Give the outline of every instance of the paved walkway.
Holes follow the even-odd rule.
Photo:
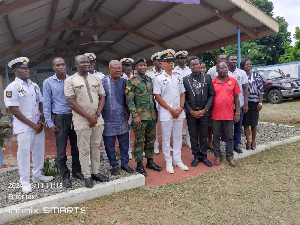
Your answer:
[[[146,178],[146,185],[158,185],[166,183],[179,182],[199,175],[207,172],[216,170],[222,167],[223,165],[218,166],[214,166],[210,168],[201,163],[196,167],[191,167],[190,164],[193,159],[193,156],[189,147],[185,144],[185,140],[183,140],[182,153],[182,159],[183,163],[189,167],[190,171],[183,171],[177,167],[174,167],[174,174],[170,174],[166,172],[166,166],[161,147],[161,130],[159,129],[158,131],[160,147],[160,154],[154,156],[154,162],[163,168],[163,171],[157,172],[145,168],[148,175]],[[16,135],[13,135],[10,140],[8,145],[3,155],[3,165],[0,169],[4,168],[17,166],[17,142]],[[46,139],[45,142],[46,149],[45,150],[45,156],[55,160],[56,152],[55,135],[50,132],[50,129],[46,129],[45,132]],[[129,165],[135,168],[136,166],[134,159],[131,159]],[[135,134],[131,133],[131,146],[133,145],[134,139],[134,135]],[[68,144],[67,149],[67,155],[70,156],[71,154],[70,147]],[[208,158],[213,162],[214,157],[208,154]],[[144,157],[144,166],[147,160]],[[117,151],[119,151],[117,146]]]

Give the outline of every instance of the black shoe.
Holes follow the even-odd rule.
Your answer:
[[[238,147],[234,147],[234,151],[238,153],[243,153],[243,151]]]
[[[191,165],[192,167],[196,167],[200,161],[198,158],[195,158],[191,163]]]
[[[72,186],[72,184],[69,177],[64,179],[63,180],[63,186],[66,188],[71,188]]]
[[[80,180],[84,180],[84,175],[81,173],[73,173],[72,176],[73,177]]]
[[[117,167],[113,167],[111,170],[111,175],[113,176],[117,176],[119,173],[119,168]]]
[[[213,164],[207,159],[201,159],[200,161],[204,163],[207,167],[213,167]]]
[[[147,161],[146,168],[153,169],[155,171],[160,171],[158,172],[162,171],[162,168],[157,165],[154,163],[152,158],[148,158]]]
[[[145,176],[146,178],[147,174],[144,169],[144,167],[142,163],[143,162],[137,162],[137,164],[136,171]]]
[[[98,181],[101,182],[105,182],[109,181],[109,178],[106,176],[100,174],[100,173],[96,174],[99,176],[96,176],[92,174],[91,176],[92,180]]]
[[[134,172],[134,170],[130,167],[128,166],[124,166],[126,167],[122,167],[120,168],[128,173],[133,174]]]
[[[92,180],[92,178],[86,178],[85,181],[85,187],[88,188],[93,188],[94,184]]]

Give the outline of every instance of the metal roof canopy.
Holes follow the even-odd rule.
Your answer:
[[[0,55],[2,56],[6,53],[8,61],[19,56],[25,56],[29,58],[31,67],[40,66],[51,66],[51,59],[57,56],[73,58],[75,55],[93,51],[97,56],[97,61],[103,65],[108,65],[109,60],[127,57],[144,57],[149,59],[153,53],[168,48],[176,50],[186,50],[192,55],[237,43],[237,28],[241,27],[241,41],[246,41],[277,33],[279,29],[279,23],[247,0],[201,0],[199,4],[183,4],[142,0],[13,0],[5,0],[0,2]],[[113,41],[113,43],[92,43],[84,45],[79,44],[93,41],[93,34],[98,34],[100,41]],[[0,60],[1,72],[4,73],[4,61],[3,56]]]

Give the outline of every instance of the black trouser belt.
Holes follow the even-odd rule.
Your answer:
[[[56,116],[68,116],[68,117],[72,116],[72,113],[68,113],[70,114],[53,114]]]

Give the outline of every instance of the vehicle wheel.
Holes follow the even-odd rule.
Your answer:
[[[268,97],[269,101],[273,104],[279,104],[283,101],[283,97],[281,93],[278,89],[274,89],[270,91],[268,95]]]

